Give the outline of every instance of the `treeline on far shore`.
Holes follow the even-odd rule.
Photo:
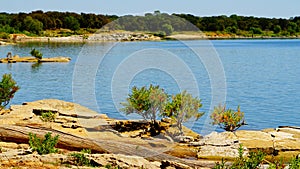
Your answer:
[[[112,29],[134,31],[143,31],[155,33],[159,33],[161,35],[169,35],[174,32],[187,31],[193,31],[200,30],[206,32],[213,32],[243,36],[251,36],[255,35],[268,36],[296,36],[300,35],[300,17],[298,16],[287,19],[283,18],[266,18],[250,16],[241,16],[235,15],[227,16],[223,15],[219,16],[200,17],[189,14],[168,14],[157,11],[153,13],[147,13],[143,16],[136,16],[130,15],[122,16],[85,13],[62,12],[52,11],[44,12],[40,10],[29,13],[0,13],[0,39],[8,39],[10,34],[22,33],[31,36],[67,36],[75,34],[81,34],[92,33],[106,25],[108,30]]]

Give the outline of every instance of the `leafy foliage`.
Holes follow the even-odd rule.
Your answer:
[[[162,116],[166,116],[176,120],[176,125],[178,128],[180,132],[180,134],[183,134],[182,127],[182,123],[185,122],[194,117],[197,121],[204,113],[199,113],[199,108],[201,108],[202,107],[201,100],[197,98],[193,98],[193,96],[186,91],[183,91],[183,92],[172,96],[172,101],[168,102],[162,115]]]
[[[36,48],[33,48],[30,53],[30,54],[36,58],[40,61],[41,60],[43,55],[40,51],[35,49]]]
[[[66,26],[66,28],[73,30],[73,31],[81,29],[80,28],[80,24],[78,20],[74,17],[73,16],[69,16],[65,18],[64,21],[64,22]]]
[[[81,152],[77,153],[72,153],[69,155],[75,159],[75,165],[80,166],[84,166],[95,167],[95,166],[91,161],[91,160],[87,158],[85,154],[90,154],[91,152],[91,150],[89,149],[83,149]]]
[[[22,29],[33,33],[39,35],[43,29],[43,23],[36,19],[34,19],[30,16],[27,16],[24,20],[23,28]]]
[[[51,111],[46,111],[48,112],[42,112],[41,115],[40,119],[45,122],[54,122],[56,117],[56,114]]]
[[[298,154],[298,157],[291,159],[291,161],[289,163],[289,168],[292,169],[299,169],[300,167],[300,159]]]
[[[51,136],[51,132],[49,132],[44,136],[44,140],[42,140],[36,136],[36,134],[29,133],[29,144],[33,151],[35,151],[39,152],[37,153],[42,155],[43,154],[56,153],[58,151],[55,147],[58,141],[59,135],[57,135],[53,137]]]
[[[231,131],[231,132],[236,130],[243,125],[246,125],[244,119],[244,113],[240,111],[240,107],[238,105],[237,111],[235,111],[231,109],[226,109],[226,106],[222,106],[220,105],[217,107],[215,107],[213,112],[210,117],[213,121],[212,124],[215,125],[219,125],[220,127],[221,128],[227,131]]]
[[[12,78],[11,74],[4,74],[0,83],[0,110],[1,110],[6,106],[8,105],[10,101],[14,96],[16,92],[20,89],[18,85],[17,87],[15,80]]]
[[[275,34],[277,34],[281,32],[281,28],[280,25],[276,25],[273,30]]]
[[[121,104],[125,107],[120,110],[128,114],[135,113],[140,115],[145,119],[149,119],[154,123],[156,119],[157,115],[162,113],[167,102],[167,95],[164,91],[164,90],[157,86],[150,85],[149,88],[145,87],[145,86],[140,88],[134,87],[132,89],[132,93],[128,95],[127,102],[121,103]]]
[[[253,34],[262,34],[262,32],[261,28],[251,27],[250,30]]]
[[[196,31],[191,27],[196,27],[202,31],[209,31],[238,34],[237,35],[251,36],[251,27],[257,29],[259,34],[262,30],[262,35],[266,34],[271,35],[275,34],[277,36],[295,35],[300,34],[300,16],[287,19],[281,18],[268,18],[248,16],[239,16],[234,14],[230,16],[223,15],[219,16],[202,17],[189,14],[173,14],[171,15],[157,11],[153,13],[147,13],[143,16],[138,16],[128,15],[120,17],[115,15],[87,14],[85,13],[61,12],[53,11],[45,12],[40,10],[29,13],[0,13],[0,32],[9,33],[24,33],[28,32],[32,34],[40,34],[45,30],[52,30],[64,28],[75,30],[82,28],[87,29],[99,29],[111,22],[117,19],[116,24],[112,24],[110,28],[132,31],[162,32],[165,32],[168,36],[168,32],[172,32],[172,27],[174,31]],[[196,26],[186,26],[186,20]],[[7,38],[6,34],[2,34],[3,38]],[[75,34],[78,31],[74,31]],[[273,32],[270,34],[267,32]]]
[[[175,29],[171,26],[173,25],[168,24],[164,24],[163,26],[162,24],[162,31],[166,33],[165,34],[168,36],[171,35],[174,30]]]

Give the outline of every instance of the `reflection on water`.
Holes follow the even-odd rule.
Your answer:
[[[37,73],[41,67],[42,65],[43,64],[39,62],[35,62],[37,63],[33,63],[31,66],[32,70],[32,73]]]

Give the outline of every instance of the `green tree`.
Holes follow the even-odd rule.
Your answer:
[[[17,86],[15,80],[12,78],[11,74],[4,74],[0,83],[0,110],[1,110],[7,106],[12,98],[14,97],[15,93],[19,90],[19,86]]]
[[[250,30],[253,34],[262,34],[262,32],[261,28],[255,27],[251,27]]]
[[[69,16],[65,18],[64,21],[65,27],[74,31],[79,30],[80,28],[80,24],[78,20],[74,17],[73,16]]]
[[[30,16],[27,16],[24,20],[23,25],[24,23],[23,28],[24,30],[34,33],[34,34],[38,34],[38,36],[43,29],[43,23],[38,20],[34,19]]]
[[[273,30],[274,33],[277,34],[281,32],[281,28],[280,25],[276,25]]]
[[[215,107],[213,112],[210,117],[213,121],[212,124],[215,125],[220,125],[218,126],[226,131],[231,131],[231,132],[235,131],[239,128],[244,125],[246,125],[244,118],[244,113],[240,111],[240,107],[238,105],[237,111],[235,111],[231,109],[226,109],[226,106],[222,106],[220,105],[217,107]]]
[[[126,102],[122,103],[121,104],[125,107],[120,110],[128,114],[135,113],[141,115],[145,120],[149,119],[153,122],[151,123],[154,124],[156,120],[157,115],[162,113],[167,102],[167,94],[164,92],[165,91],[158,86],[149,85],[151,86],[149,88],[145,87],[146,86],[140,88],[134,87],[132,88],[132,92],[128,97]]]
[[[231,26],[233,27],[230,26],[226,28],[226,30],[227,32],[236,34],[238,30],[236,26]]]
[[[296,23],[292,22],[291,21],[288,25],[288,32],[292,35],[293,35],[297,32],[298,28],[298,25]]]
[[[34,48],[33,48],[30,53],[31,55],[38,59],[38,62],[40,62],[42,58],[43,54],[38,50],[37,50]]]
[[[166,35],[168,36],[172,34],[174,30],[175,29],[171,26],[173,25],[168,24],[164,24],[163,26],[162,24],[162,31],[165,32]]]
[[[180,132],[180,134],[183,134],[183,130],[182,125],[183,122],[187,122],[189,119],[194,118],[197,120],[202,116],[205,114],[201,112],[198,110],[202,107],[201,100],[197,98],[193,98],[193,96],[186,91],[182,91],[184,92],[172,96],[172,101],[167,103],[164,113],[161,115],[169,117],[175,120],[176,121],[176,125],[178,128]]]

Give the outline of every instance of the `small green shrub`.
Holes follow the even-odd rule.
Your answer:
[[[54,122],[56,117],[56,114],[51,111],[46,111],[48,112],[42,112],[41,115],[40,119],[45,122]]]
[[[91,160],[87,158],[85,154],[90,154],[91,152],[91,150],[89,149],[85,149],[81,150],[81,152],[72,153],[69,155],[75,159],[75,165],[80,166],[84,166],[95,167],[94,163],[93,165],[91,161]]]
[[[36,136],[36,134],[29,133],[29,144],[33,151],[37,151],[39,155],[40,154],[44,154],[55,153],[59,151],[55,148],[55,147],[58,141],[59,135],[54,136],[56,137],[51,137],[51,132],[49,132],[44,136],[44,140],[42,140]]]
[[[222,158],[221,162],[216,162],[216,165],[212,168],[215,169],[225,169],[230,168],[226,165],[226,161],[223,159]]]
[[[226,107],[221,105],[219,106],[214,108],[214,110],[210,117],[213,121],[212,124],[215,125],[220,125],[218,126],[226,131],[231,131],[231,132],[235,131],[240,127],[243,125],[246,125],[244,118],[244,113],[240,111],[240,109],[238,106],[237,111],[235,111],[231,109],[226,109]]]
[[[91,154],[91,150],[89,149],[83,149],[82,148],[81,153]]]
[[[36,58],[40,61],[42,58],[43,54],[38,50],[36,50],[35,48],[31,50],[30,54]]]
[[[20,89],[18,85],[17,87],[15,80],[12,78],[11,74],[4,74],[1,81],[0,82],[0,110],[1,110],[7,106],[12,98],[13,98],[16,92]]]
[[[293,158],[289,163],[289,169],[300,169],[300,158],[296,157],[297,158]]]
[[[78,166],[91,166],[91,162],[90,159],[89,159],[82,153],[73,153],[69,156],[71,156],[75,158],[75,164]]]

